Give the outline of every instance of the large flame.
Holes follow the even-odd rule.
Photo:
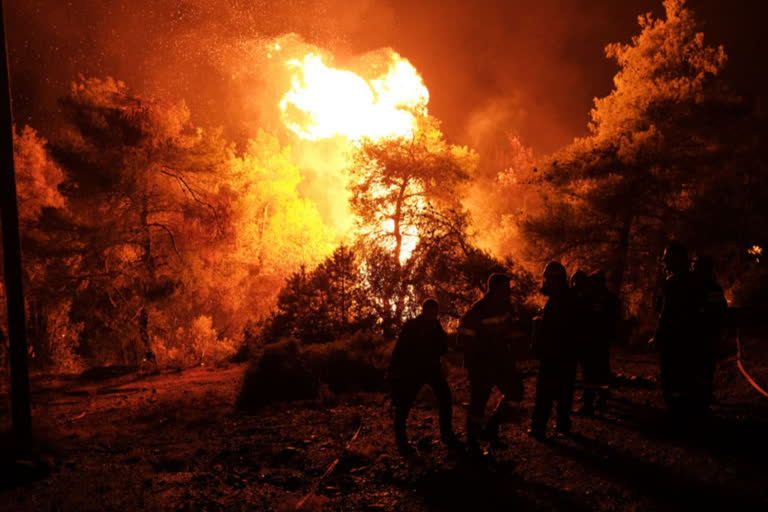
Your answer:
[[[407,61],[394,52],[389,52],[390,60],[386,73],[371,79],[366,79],[351,71],[328,67],[320,54],[309,53],[302,59],[292,59],[286,63],[292,71],[291,88],[281,99],[280,104],[284,124],[303,139],[316,140],[340,135],[352,140],[358,140],[364,137],[375,139],[391,136],[411,136],[416,126],[416,115],[424,115],[429,98],[429,93],[416,69]]]
[[[429,93],[418,72],[410,62],[390,49],[377,55],[378,60],[368,60],[358,67],[363,75],[347,69],[340,69],[328,65],[324,56],[310,51],[303,56],[285,61],[290,73],[291,88],[282,96],[279,104],[282,122],[302,140],[315,141],[340,137],[347,154],[350,146],[364,137],[375,140],[390,137],[411,137],[417,128],[417,117],[426,115]],[[402,244],[398,259],[403,263],[409,259],[419,240],[416,226],[401,226]],[[390,218],[382,223],[383,230],[393,234],[394,222]],[[346,201],[345,191],[337,191],[339,199]],[[277,44],[273,50],[280,51],[281,47]]]

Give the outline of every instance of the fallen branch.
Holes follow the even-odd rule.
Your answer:
[[[334,458],[334,460],[313,486],[309,492],[297,502],[295,510],[300,510],[301,508],[311,496],[315,495],[322,481],[330,475],[339,463],[341,457]],[[353,442],[357,439],[361,430],[363,423],[361,418],[359,425],[354,434],[346,444],[344,448],[344,452],[348,451]]]

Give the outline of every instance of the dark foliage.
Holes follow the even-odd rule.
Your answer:
[[[239,407],[246,409],[256,409],[273,402],[316,398],[322,385],[334,393],[361,391],[380,391],[384,389],[384,375],[390,347],[383,338],[368,331],[360,331],[336,341],[325,344],[302,345],[294,339],[290,338],[266,345],[251,361],[246,373],[238,400]]]
[[[277,343],[267,345],[257,357],[253,358],[245,374],[241,392],[238,398],[238,406],[243,409],[256,409],[273,402],[312,398],[318,395],[318,380],[306,369],[300,356],[300,348],[297,342],[291,338]]]

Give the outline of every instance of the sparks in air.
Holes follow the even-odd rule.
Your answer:
[[[392,51],[388,68],[385,73],[371,79],[366,79],[351,71],[328,66],[321,55],[310,53],[302,58],[289,60],[286,65],[292,70],[291,87],[280,100],[283,123],[302,139],[317,140],[341,135],[354,142],[364,137],[376,139],[392,136],[410,136],[416,128],[416,116],[426,114],[429,93],[416,69],[405,59]]]

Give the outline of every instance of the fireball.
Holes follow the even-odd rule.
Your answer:
[[[392,50],[387,49],[370,58],[361,58],[356,69],[363,74],[329,65],[327,58],[313,50],[284,62],[290,77],[290,88],[279,101],[281,120],[286,127],[304,141],[319,141],[332,138],[346,157],[355,144],[364,138],[375,140],[391,137],[413,137],[419,117],[426,116],[429,93],[420,75],[411,63]],[[419,240],[416,226],[402,225],[398,227],[403,238],[399,259],[402,264],[409,259]],[[385,218],[379,228],[394,235],[394,221]],[[346,190],[334,194],[342,204],[336,206],[348,210]],[[323,163],[313,163],[322,169]],[[279,51],[277,46],[272,50]]]
[[[394,52],[390,52],[390,62],[386,73],[371,79],[366,79],[351,71],[328,66],[321,55],[311,52],[301,59],[293,59],[285,63],[292,72],[291,87],[281,99],[280,106],[283,123],[302,139],[317,140],[341,135],[354,142],[364,137],[375,139],[393,136],[411,136],[416,127],[416,116],[426,114],[429,93],[416,69],[407,61]]]

